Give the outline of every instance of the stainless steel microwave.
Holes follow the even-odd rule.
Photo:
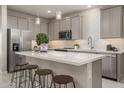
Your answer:
[[[72,31],[70,30],[66,30],[64,31],[60,31],[59,34],[59,39],[62,40],[71,40],[72,38]]]

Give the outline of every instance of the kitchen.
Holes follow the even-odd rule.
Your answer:
[[[74,6],[76,7],[70,6],[49,6],[51,5],[45,6],[15,6],[1,6],[1,10],[2,9],[6,8],[6,13],[3,11],[8,17],[2,20],[7,20],[7,27],[8,29],[7,34],[8,34],[7,39],[7,48],[11,42],[11,39],[19,37],[18,41],[20,42],[20,37],[22,43],[20,48],[18,42],[17,42],[13,43],[16,49],[12,51],[16,54],[13,55],[19,56],[24,61],[29,62],[29,64],[35,64],[35,61],[39,67],[49,69],[50,62],[46,61],[48,59],[57,65],[51,69],[58,74],[69,74],[73,73],[69,70],[78,69],[80,68],[75,66],[76,65],[83,65],[86,59],[93,60],[91,64],[87,63],[88,65],[83,67],[84,71],[80,77],[76,80],[76,75],[72,74],[74,78],[76,87],[102,87],[102,80],[101,76],[108,79],[113,80],[117,82],[121,82],[123,78],[124,71],[123,66],[124,43],[123,34],[123,6],[80,6]],[[37,51],[37,47],[36,36],[39,33],[44,33],[48,35],[49,39],[48,50],[47,55],[41,53],[39,54],[35,53],[34,51]],[[58,20],[55,17],[55,12],[62,13],[62,18]],[[84,82],[82,85],[78,84],[80,82],[79,78],[83,77],[85,81],[90,81],[88,82]],[[40,17],[40,11],[42,11],[45,10],[46,14],[44,13],[45,18]],[[13,33],[8,33],[9,32],[20,33],[21,36],[13,37],[17,34],[10,35]],[[6,64],[1,63],[3,66],[2,70],[6,72]],[[80,56],[77,59],[78,63],[74,63],[76,62],[76,58],[75,53]],[[61,9],[62,12],[54,10],[55,8]],[[33,50],[33,53],[31,52],[24,52],[26,50]],[[98,79],[94,71],[98,71]],[[18,46],[23,52],[15,52],[15,51],[19,51]],[[88,74],[94,76],[89,77],[93,79],[88,79],[88,78]],[[35,13],[36,9],[39,11],[39,15]],[[38,56],[44,56],[40,58],[43,59],[39,60]],[[46,63],[39,63],[43,60]],[[93,81],[97,79],[95,85]],[[66,8],[71,10],[64,11]],[[26,49],[28,45],[30,49]],[[48,7],[51,11],[48,12]],[[14,65],[14,62],[9,64]],[[53,69],[58,66],[58,69]],[[56,57],[61,58],[61,59],[57,59]],[[51,55],[55,53],[57,55]],[[86,61],[90,63],[92,61]],[[88,68],[87,73],[85,71]],[[67,58],[64,57],[66,54]],[[76,73],[81,71],[78,70]],[[34,17],[34,12],[36,15]],[[3,27],[5,26],[3,22]],[[73,64],[68,65],[70,63],[69,62]],[[91,69],[91,67],[94,68],[95,69]],[[83,58],[82,59],[81,59],[81,55]],[[57,63],[53,61],[57,61]],[[60,63],[58,62],[62,62],[62,64]],[[73,65],[75,67],[70,66]],[[45,64],[42,66],[40,65]],[[6,53],[9,54],[9,52]],[[58,61],[62,60],[64,61]],[[1,43],[5,40],[2,41]],[[52,10],[53,7],[53,11]]]

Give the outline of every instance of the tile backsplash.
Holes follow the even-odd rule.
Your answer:
[[[107,44],[111,44],[113,46],[118,48],[118,50],[124,51],[124,39],[100,39],[93,41],[93,43],[94,49],[101,50],[106,50],[106,46]],[[88,40],[74,40],[70,41],[72,40],[67,41],[63,41],[55,40],[54,41],[50,41],[49,43],[49,47],[52,48],[60,48],[67,47],[71,47],[75,44],[79,44],[80,45],[80,49],[89,49],[89,47],[87,41]]]

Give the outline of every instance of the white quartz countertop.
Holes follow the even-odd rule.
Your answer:
[[[15,52],[16,54],[29,57],[37,58],[51,61],[55,61],[56,62],[68,64],[72,65],[79,66],[86,64],[91,63],[97,60],[101,59],[105,57],[105,55],[98,54],[88,53],[71,52],[67,52],[53,51],[49,51],[45,53],[45,52],[43,53],[39,52],[27,51],[24,51],[20,52]]]
[[[84,52],[89,53],[93,53],[106,54],[123,54],[124,52],[124,51],[109,51],[103,50],[91,49],[93,50],[87,49],[63,49],[68,51],[71,52],[82,52],[86,53]],[[53,50],[57,48],[55,48],[50,48],[50,50]],[[60,49],[62,49],[61,47]],[[59,48],[58,47],[58,49],[59,49]]]
[[[68,49],[68,51],[73,51],[82,52],[95,53],[103,54],[101,53],[106,54],[123,54],[124,52],[124,51],[111,51],[99,50],[95,50],[83,49]]]

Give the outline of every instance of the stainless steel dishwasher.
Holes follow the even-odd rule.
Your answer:
[[[105,79],[106,78],[113,80],[116,80],[117,82],[117,55],[115,54],[106,54],[106,57],[102,59],[102,75]]]

